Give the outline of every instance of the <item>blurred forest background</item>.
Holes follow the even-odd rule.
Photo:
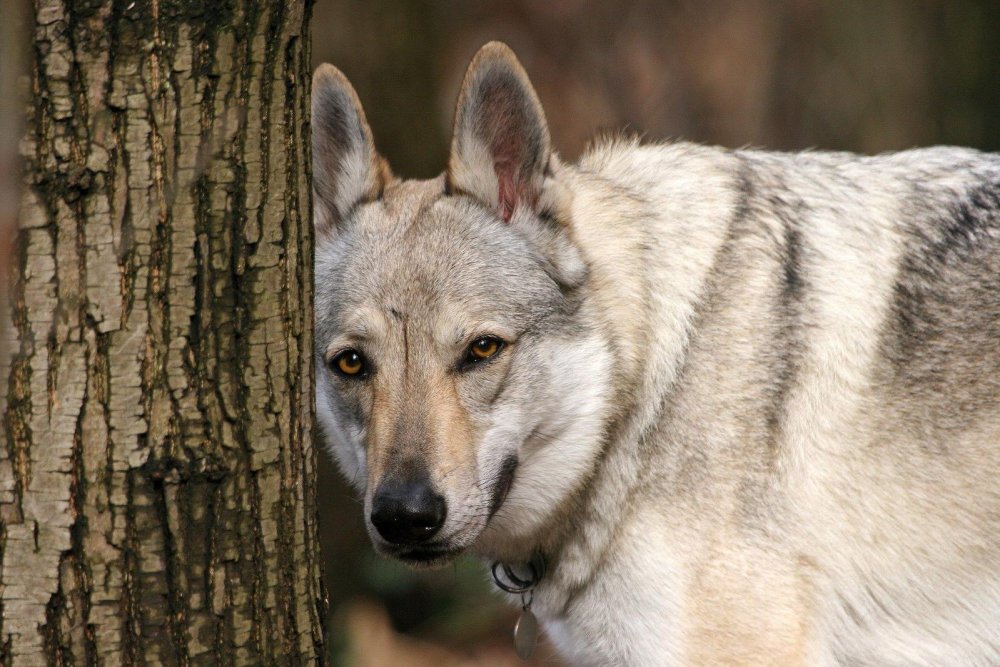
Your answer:
[[[313,8],[313,62],[332,62],[346,73],[360,95],[380,150],[401,177],[431,177],[444,169],[455,100],[464,70],[475,51],[489,39],[502,39],[514,49],[530,75],[545,109],[556,148],[565,159],[576,159],[594,134],[625,129],[651,140],[677,138],[732,147],[749,146],[783,150],[820,149],[870,153],[935,144],[955,144],[1000,151],[1000,0],[896,0],[891,2],[795,0],[707,1],[491,0],[318,0]],[[508,638],[516,614],[489,590],[484,567],[470,561],[439,572],[417,574],[375,557],[363,529],[360,506],[327,459],[323,461],[320,500],[335,663],[349,660],[348,636],[364,654],[360,665],[518,664]],[[395,630],[436,645],[435,649],[391,634],[380,615],[386,608]],[[535,664],[559,664],[550,648],[542,647]]]

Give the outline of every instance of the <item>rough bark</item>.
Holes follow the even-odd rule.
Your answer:
[[[0,651],[2,664],[279,664],[321,661],[324,604],[319,577],[313,481],[311,334],[312,245],[307,177],[309,52],[306,1],[220,0],[35,0],[19,236],[12,261],[11,318],[1,376],[6,378],[0,451]]]

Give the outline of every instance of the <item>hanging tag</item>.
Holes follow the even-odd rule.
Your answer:
[[[513,635],[516,653],[523,660],[527,660],[532,654],[537,644],[538,636],[538,621],[531,609],[534,595],[533,591],[545,573],[545,561],[539,553],[525,566],[531,571],[529,576],[520,576],[510,565],[497,561],[492,564],[491,571],[495,584],[502,590],[508,593],[521,595],[522,612],[515,625]],[[502,578],[498,570],[502,570]]]
[[[538,624],[535,614],[528,608],[523,610],[514,628],[514,642],[517,655],[523,660],[527,660],[532,654],[536,646],[538,637]]]

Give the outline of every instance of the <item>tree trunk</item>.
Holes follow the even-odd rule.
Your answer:
[[[309,184],[309,50],[306,0],[35,0],[19,232],[12,264],[11,309],[2,377],[7,377],[0,457],[0,652],[3,664],[289,664],[321,661],[325,598],[320,586],[314,481],[311,333],[312,245]]]

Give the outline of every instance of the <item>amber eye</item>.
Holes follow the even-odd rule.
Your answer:
[[[492,358],[501,350],[503,343],[499,339],[492,337],[483,337],[474,341],[469,349],[468,360],[473,362],[482,361]]]
[[[365,371],[366,365],[364,357],[356,350],[349,349],[341,352],[332,360],[331,365],[334,371],[344,376],[359,376]]]

